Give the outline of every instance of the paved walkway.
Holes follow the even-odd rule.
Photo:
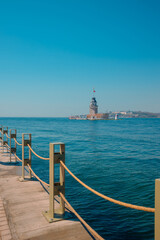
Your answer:
[[[15,164],[9,164],[9,154],[5,153],[6,152],[2,153],[2,149],[0,147],[0,240],[11,240],[9,239],[18,240],[49,240],[53,239],[58,240],[86,240],[93,239],[88,233],[79,221],[74,221],[72,217],[71,219],[52,223],[48,223],[42,214],[43,211],[48,210],[49,206],[49,197],[46,191],[42,188],[41,184],[37,181],[31,181],[21,182],[18,180],[18,176],[20,173],[20,166],[15,166]],[[59,204],[55,201],[56,207]],[[14,157],[13,160],[14,163]]]
[[[2,198],[0,196],[0,240],[10,240],[12,239],[11,234],[8,223],[6,215],[3,204]]]

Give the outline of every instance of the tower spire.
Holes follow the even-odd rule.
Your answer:
[[[94,87],[93,90],[93,97],[95,97],[95,92],[96,92]]]

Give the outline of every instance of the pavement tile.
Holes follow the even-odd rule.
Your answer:
[[[8,225],[8,222],[7,221],[3,221],[1,222],[0,223],[0,227],[6,225]]]
[[[2,225],[4,226],[0,226],[0,231],[7,230],[9,229],[9,226],[7,225]]]
[[[5,221],[7,220],[6,216],[2,216],[4,217],[0,217],[0,222]]]
[[[12,240],[12,238],[10,234],[8,235],[2,236],[2,240]]]
[[[1,233],[2,236],[7,235],[11,234],[10,233],[10,230],[8,229],[6,230],[2,230]]]
[[[0,210],[0,214],[5,214],[5,211],[4,210]]]

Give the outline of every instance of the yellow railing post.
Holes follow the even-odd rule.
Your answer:
[[[2,152],[4,152],[4,142],[3,144],[4,140],[4,134],[3,133],[4,127],[2,125]]]
[[[8,127],[3,127],[2,130],[2,139],[3,151],[4,153],[4,147],[7,143],[8,145],[8,139],[7,136],[5,140],[5,136],[6,132],[8,135]],[[8,147],[7,145],[7,149],[8,151]]]
[[[0,135],[1,145],[2,147],[2,137],[3,131],[2,133],[3,127],[4,126],[0,125]]]
[[[160,240],[160,179],[156,179],[155,182],[155,240]]]
[[[14,147],[12,147],[12,139],[15,138],[16,140],[16,132],[17,134],[16,129],[10,129],[10,163],[11,161],[11,154],[15,154],[14,153],[16,154],[16,141]],[[17,159],[15,156],[15,161],[16,163]],[[14,133],[11,132],[14,131]]]
[[[22,134],[22,180],[24,180],[25,173],[24,164],[24,156],[25,158],[24,153],[24,134]]]
[[[60,180],[61,192],[65,197],[65,169],[63,168],[61,164],[60,165]],[[61,196],[60,197],[60,213],[63,214],[65,213],[65,203]],[[61,144],[60,147],[60,154],[64,155],[63,156],[62,160],[65,165],[65,144]]]
[[[29,149],[29,157],[27,158],[25,158],[25,147],[28,147],[28,143],[31,147],[31,134],[24,134],[23,132],[22,137],[22,175],[20,179],[20,181],[24,181],[25,179],[25,166],[27,166],[29,164],[31,168],[31,152]],[[31,178],[31,172],[29,169],[29,178]],[[28,135],[28,139],[25,139],[25,136]]]
[[[31,168],[31,150],[29,148],[29,164]],[[31,170],[29,168],[29,177],[31,180],[32,177]],[[31,134],[29,134],[29,140],[30,144],[29,144],[31,147]]]
[[[8,151],[8,136],[7,138],[8,133],[8,127],[6,127],[6,131],[5,134],[7,134],[6,136],[6,143],[7,153]]]
[[[17,143],[15,141],[15,153],[17,153]],[[15,139],[17,139],[17,130],[15,128]],[[15,155],[15,162],[17,162],[17,157]]]
[[[50,184],[49,191],[49,210],[43,213],[46,218],[48,222],[52,222],[57,221],[64,219],[65,208],[65,204],[62,198],[60,196],[60,207],[57,209],[55,209],[54,198],[57,194],[58,196],[61,191],[64,195],[65,193],[65,170],[60,167],[59,180],[59,182],[55,182],[54,177],[54,165],[56,164],[60,164],[60,161],[63,161],[65,164],[65,144],[61,143],[50,143],[50,154],[49,173],[49,180]],[[60,146],[60,150],[59,152],[55,152],[55,146],[58,145]]]

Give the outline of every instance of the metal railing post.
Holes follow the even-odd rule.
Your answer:
[[[24,134],[22,134],[22,180],[24,180],[25,171],[24,166]]]
[[[4,127],[2,127],[2,152],[4,152],[4,132],[3,134]]]
[[[50,155],[49,172],[49,180],[50,184],[49,191],[49,210],[44,212],[43,214],[47,220],[48,222],[52,222],[57,221],[64,219],[65,208],[65,204],[62,198],[60,198],[60,207],[57,209],[55,209],[54,198],[57,195],[59,195],[59,192],[65,193],[65,171],[60,166],[60,171],[59,182],[55,182],[54,177],[54,170],[55,164],[60,164],[60,160],[61,161],[65,162],[65,144],[61,143],[50,143],[50,152],[49,157]],[[55,145],[59,145],[60,147],[60,152],[55,152]]]
[[[31,150],[29,148],[29,164],[31,168]],[[31,180],[32,177],[31,170],[29,168],[29,177]],[[31,145],[31,134],[29,134],[29,135],[30,147]]]
[[[50,144],[50,153],[49,157],[50,155],[49,170],[49,174],[50,172],[49,177],[50,186],[49,197],[49,211],[51,218],[54,218],[54,145],[52,144]]]
[[[6,145],[7,151],[8,153],[8,138],[6,135]],[[8,127],[6,127],[6,130],[5,135],[7,134],[8,136]]]
[[[65,171],[64,167],[62,167],[61,163],[60,166],[60,181],[61,191],[64,196],[65,196]],[[63,214],[65,213],[65,203],[61,196],[60,197],[60,213]],[[60,144],[60,154],[63,154],[63,160],[62,160],[65,165],[65,144]]]
[[[16,129],[10,129],[10,161],[11,163],[11,158],[12,152],[14,154],[15,153],[16,155],[16,141],[15,143],[15,147],[12,147],[12,139],[15,138],[16,140]],[[15,155],[15,162],[17,162],[17,159]],[[11,132],[14,131],[14,133]]]
[[[31,134],[25,134],[23,132],[22,137],[22,175],[20,179],[22,181],[26,180],[25,179],[25,166],[27,166],[29,164],[31,168],[31,152],[29,149],[29,157],[27,158],[25,158],[25,149],[26,145],[28,148],[28,143],[31,147]],[[29,178],[31,178],[31,171],[29,171]],[[25,136],[28,135],[29,137],[29,139],[25,139]]]
[[[3,131],[4,127],[2,127],[2,152],[4,152],[4,146],[3,142],[4,140],[4,136]]]
[[[11,128],[10,130],[10,163],[11,161]]]
[[[0,125],[0,135],[1,145],[2,147],[2,133],[3,127],[4,126]]]
[[[17,144],[15,140],[15,153],[17,153]],[[17,130],[15,128],[15,139],[17,139]],[[15,155],[15,162],[17,162],[17,157]]]
[[[8,127],[3,127],[2,130],[2,139],[3,151],[4,153],[4,148],[5,144],[8,144],[8,139],[6,135],[7,140],[4,140],[4,137],[7,132],[8,135]],[[8,147],[7,145],[7,149],[8,151]]]
[[[160,179],[156,179],[155,182],[155,240],[159,240],[160,238]]]

